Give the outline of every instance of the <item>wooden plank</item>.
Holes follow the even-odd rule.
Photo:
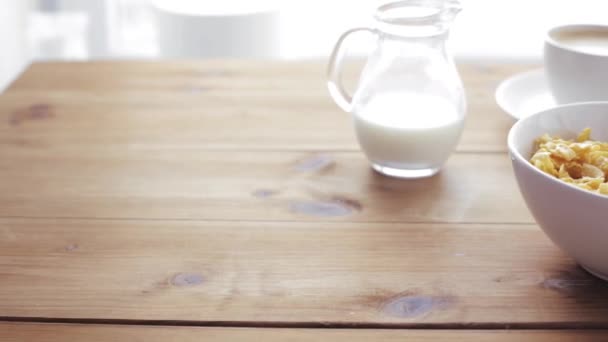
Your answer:
[[[460,341],[473,342],[492,341],[497,342],[506,341],[538,341],[561,342],[601,341],[606,339],[608,332],[600,330],[592,331],[550,331],[484,330],[480,331],[446,330],[435,331],[423,330],[378,330],[358,329],[354,330],[312,329],[263,329],[241,328],[179,327],[154,327],[52,324],[22,324],[0,323],[0,340],[8,342],[18,342],[22,341],[33,342],[41,341],[48,342],[82,341],[95,342],[136,341],[158,342],[175,341],[189,342],[210,341],[238,341],[248,342],[253,340],[305,342],[314,341],[347,341],[351,342],[366,341]]]
[[[63,145],[83,147],[100,146],[193,149],[319,150],[358,151],[349,115],[341,112],[329,97],[325,84],[325,62],[146,62],[129,62],[51,63],[33,64],[0,99],[0,144],[27,148]],[[461,69],[468,92],[469,115],[459,151],[506,151],[506,135],[513,122],[495,105],[493,92],[499,81],[530,66],[495,66],[462,64]]]
[[[62,147],[54,149],[28,150],[0,149],[0,189],[0,217],[63,217],[234,220],[330,221],[403,222],[472,222],[529,223],[533,222],[516,185],[508,157],[503,154],[454,154],[443,172],[433,178],[416,181],[404,181],[381,176],[372,171],[364,157],[358,152],[329,153],[267,152],[262,153],[185,150],[166,150],[149,151],[137,149],[88,149]]]
[[[605,327],[608,323],[608,285],[584,272],[562,253],[534,225],[381,224],[377,223],[223,222],[107,220],[2,219],[0,225],[0,316],[82,319],[151,320],[182,322],[229,322],[236,325],[252,322],[256,324],[300,323],[325,325],[340,324],[375,324],[397,327],[467,326],[490,327]]]

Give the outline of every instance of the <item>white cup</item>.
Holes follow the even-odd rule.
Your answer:
[[[546,73],[550,89],[557,103],[562,104],[579,102],[608,100],[608,26],[600,25],[566,25],[551,28],[547,34],[544,46],[544,61]]]

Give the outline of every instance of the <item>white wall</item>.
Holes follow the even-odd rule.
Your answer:
[[[108,8],[106,0],[58,0],[58,10],[63,11],[79,11],[87,14],[88,18],[87,29],[86,28],[87,35],[86,39],[87,45],[87,54],[98,58],[111,57],[107,55],[109,54],[108,44],[109,46],[108,36],[109,26],[107,20],[107,10]]]
[[[461,0],[464,9],[457,18],[452,30],[451,46],[457,57],[469,59],[531,60],[540,61],[543,37],[546,29],[554,25],[568,23],[595,23],[608,25],[608,0]],[[283,20],[282,45],[283,56],[291,59],[300,58],[327,57],[340,33],[349,28],[371,24],[372,9],[380,0],[346,0],[314,1],[286,0]],[[365,52],[365,45],[354,42],[353,49],[356,55]]]
[[[479,59],[488,58],[508,60],[540,60],[545,33],[549,28],[557,25],[573,23],[585,23],[608,24],[608,1],[603,0],[461,0],[464,4],[464,8],[454,27],[452,46],[456,54],[462,57]]]
[[[541,48],[545,30],[550,26],[563,23],[582,22],[608,24],[608,0],[462,0],[464,8],[453,27],[451,46],[457,57],[471,59],[526,60],[540,61]],[[145,0],[57,0],[60,9],[88,13],[93,17],[82,37],[84,53],[76,54],[67,51],[59,57],[68,59],[89,58],[152,58],[158,56],[154,32],[154,24],[148,16],[138,14],[146,12]],[[309,58],[327,58],[338,36],[348,28],[364,25],[370,25],[374,7],[382,0],[281,0],[283,10],[281,28],[281,56],[288,59]],[[26,15],[30,0],[0,0],[0,92],[27,62]],[[364,55],[367,47],[363,41],[353,47],[355,54]],[[108,8],[121,9],[113,12],[103,8],[106,1],[113,5]],[[37,57],[42,59],[54,57],[43,55]],[[32,57],[38,50],[32,49]],[[209,0],[190,0],[194,2]]]
[[[7,85],[21,72],[28,62],[28,57],[26,51],[25,26],[26,28],[26,14],[29,9],[29,2],[24,0],[0,0],[0,91],[4,90]]]

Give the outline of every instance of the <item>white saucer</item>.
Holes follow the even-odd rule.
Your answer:
[[[495,96],[497,104],[510,116],[516,120],[526,116],[555,106],[556,103],[551,94],[547,83],[543,69],[538,69],[515,75],[501,82],[496,91]]]

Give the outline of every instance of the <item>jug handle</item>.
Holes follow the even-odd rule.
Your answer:
[[[377,36],[377,32],[370,28],[360,27],[351,29],[343,33],[339,38],[332,52],[329,63],[327,72],[329,93],[338,106],[347,112],[351,112],[353,106],[352,101],[352,97],[344,88],[341,81],[342,77],[342,63],[346,50],[344,47],[345,40],[354,33],[365,32],[371,33],[372,35]]]

